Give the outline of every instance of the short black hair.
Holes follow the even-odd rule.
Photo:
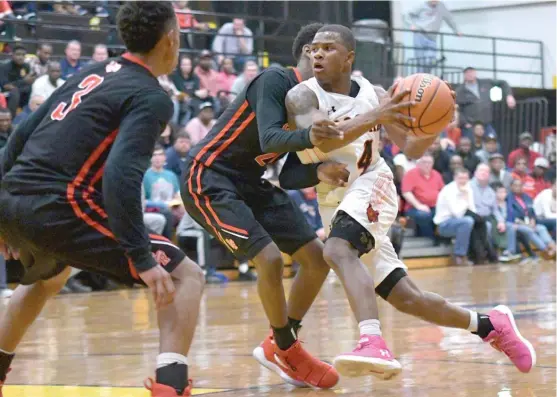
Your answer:
[[[322,27],[318,32],[332,32],[337,33],[340,37],[341,44],[350,51],[354,51],[356,46],[356,41],[353,33],[350,28],[342,25],[334,24],[330,24]]]
[[[13,48],[12,53],[14,53],[19,50],[23,50],[23,51],[27,52],[27,49],[22,45],[15,45]]]
[[[292,48],[292,54],[295,60],[299,61],[302,53],[303,47],[311,44],[315,35],[324,25],[321,23],[311,23],[313,24],[306,25],[301,28],[294,40]]]
[[[128,50],[128,51],[143,54],[150,52],[169,29],[171,24],[177,19],[171,2],[167,1],[130,1],[124,3],[120,8],[117,17],[117,24],[120,36]]]
[[[474,67],[469,66],[467,67],[463,70],[463,73],[466,73],[467,71],[476,70]]]
[[[492,183],[491,182],[490,187],[495,191],[500,188],[505,188],[505,187],[500,181],[496,181]]]

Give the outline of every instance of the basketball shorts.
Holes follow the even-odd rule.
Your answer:
[[[248,181],[230,177],[215,171],[192,159],[188,159],[185,166],[185,180],[182,185],[182,197],[187,213],[212,236],[219,239],[238,259],[252,259],[265,247],[272,242],[276,243],[281,252],[291,255],[316,237],[315,233],[308,224],[301,210],[295,206],[286,192],[266,180]]]
[[[66,265],[103,275],[123,284],[131,285],[142,282],[137,272],[125,251],[117,241],[110,230],[107,219],[86,203],[82,205],[76,202],[77,209],[68,203],[66,197],[50,194],[40,195],[14,195],[2,190],[0,194],[0,234],[11,245],[20,249],[20,259],[25,270],[21,283],[29,285],[37,281],[51,278],[63,271]],[[164,236],[149,233],[152,255],[168,272],[172,272],[185,258],[185,254]]]
[[[325,230],[329,233],[329,237],[343,238],[352,244],[359,252],[364,263],[374,270],[374,280],[377,287],[396,269],[406,270],[406,267],[396,254],[388,235],[389,230],[396,218],[398,211],[398,197],[391,170],[382,158],[378,162],[355,180],[348,188],[338,206],[324,205],[320,204],[319,209]],[[319,202],[325,202],[325,197],[318,197]]]

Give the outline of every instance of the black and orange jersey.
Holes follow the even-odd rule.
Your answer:
[[[96,64],[71,77],[63,86],[57,89],[47,101],[11,134],[2,157],[2,188],[14,195],[33,195],[54,194],[60,196],[60,202],[71,207],[76,216],[101,233],[118,241],[123,247],[138,270],[146,270],[156,265],[149,248],[149,239],[144,227],[141,200],[141,186],[144,172],[148,168],[155,143],[172,115],[173,109],[171,101],[147,66],[131,54],[125,54],[121,57]],[[108,220],[110,231],[98,223],[98,218]]]
[[[220,117],[207,136],[191,149],[189,156],[205,166],[225,175],[246,179],[259,179],[265,171],[265,166],[274,162],[288,152],[294,152],[313,147],[309,137],[309,128],[286,132],[287,116],[285,101],[288,91],[302,81],[298,69],[271,67],[261,73],[241,92]]]

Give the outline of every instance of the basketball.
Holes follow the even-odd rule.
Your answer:
[[[415,101],[416,105],[402,111],[415,118],[414,122],[408,121],[404,121],[405,125],[410,128],[415,137],[424,137],[439,134],[451,121],[454,115],[455,101],[451,93],[451,89],[448,84],[439,78],[430,74],[418,73],[406,77],[399,82],[393,94],[393,96],[405,89],[410,90],[410,98],[404,98],[403,101],[410,100]]]

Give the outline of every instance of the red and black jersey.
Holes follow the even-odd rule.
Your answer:
[[[52,194],[60,196],[60,201],[71,206],[76,216],[101,233],[118,241],[124,248],[138,270],[145,270],[155,265],[149,246],[149,239],[144,228],[141,200],[141,186],[144,172],[148,168],[156,140],[172,116],[173,108],[171,101],[147,66],[131,54],[125,54],[121,57],[93,65],[81,71],[56,90],[46,102],[16,129],[7,142],[2,158],[2,188],[14,195],[33,195]],[[95,221],[98,217],[108,220],[110,231]]]
[[[294,152],[313,147],[309,138],[309,129],[286,131],[287,115],[285,100],[288,91],[300,82],[301,78],[297,69],[270,67],[261,73],[238,95],[221,116],[206,137],[190,150],[189,156],[205,166],[209,167],[222,174],[247,179],[259,179],[265,171],[265,166],[274,162],[287,152]]]

